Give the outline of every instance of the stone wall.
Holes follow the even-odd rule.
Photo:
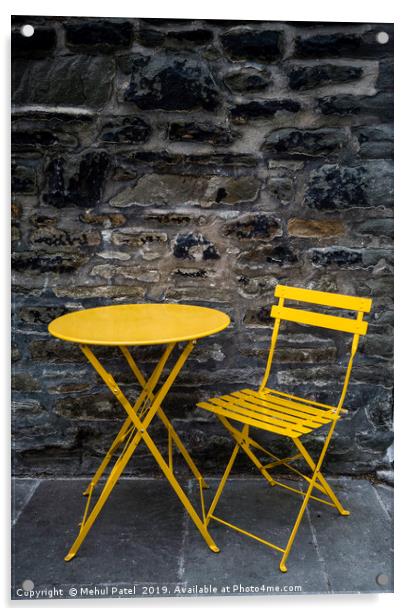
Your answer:
[[[47,323],[67,311],[113,303],[142,302],[181,302],[216,307],[230,314],[233,323],[227,331],[199,343],[164,405],[200,467],[206,472],[219,475],[232,445],[215,417],[194,408],[196,400],[246,386],[257,386],[264,370],[272,322],[268,314],[276,283],[372,297],[374,301],[368,336],[361,343],[347,400],[349,415],[340,423],[326,463],[329,473],[388,473],[391,465],[392,424],[393,230],[393,30],[391,25],[338,23],[19,17],[13,19],[12,48],[13,113],[12,117],[13,377],[14,472],[21,475],[74,475],[91,473],[112,438],[122,412],[75,347],[49,337]],[[337,399],[349,347],[346,336],[290,325],[283,330],[271,380],[273,386],[331,402]],[[105,349],[98,355],[132,396],[135,391],[127,366]],[[128,472],[150,475],[159,471],[143,448]],[[160,350],[137,349],[136,357],[148,373]],[[25,39],[18,31],[23,22],[35,25],[35,36]],[[164,446],[166,439],[159,426],[152,431]],[[317,434],[307,440],[315,452],[319,448]],[[378,42],[379,32],[389,33],[389,42]],[[241,460],[237,471],[249,472],[249,464]]]

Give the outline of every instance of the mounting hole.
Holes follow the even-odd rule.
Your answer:
[[[381,586],[385,586],[388,584],[389,580],[388,576],[385,574],[379,574],[376,579],[377,583]]]
[[[381,44],[385,44],[388,43],[389,39],[389,36],[387,32],[383,31],[377,33],[376,38],[377,42]]]
[[[29,24],[26,24],[21,27],[20,31],[23,37],[32,37],[34,33],[34,28],[33,26]]]
[[[34,583],[32,580],[26,579],[28,580],[24,580],[22,584],[22,587],[24,591],[32,591],[34,588]]]

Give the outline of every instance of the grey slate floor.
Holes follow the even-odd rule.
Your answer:
[[[288,573],[281,573],[278,568],[280,553],[213,521],[209,531],[222,551],[218,555],[209,550],[167,482],[162,479],[121,479],[75,558],[67,563],[63,559],[75,537],[85,502],[82,492],[88,479],[17,479],[13,482],[12,599],[26,599],[103,597],[176,596],[240,594],[393,592],[393,489],[385,485],[371,483],[363,479],[340,478],[329,480],[341,501],[352,513],[347,517],[339,516],[336,510],[312,501],[302,522],[287,564]],[[285,546],[290,524],[297,514],[301,497],[278,487],[273,488],[260,478],[234,478],[229,481],[216,511],[217,515],[280,546]],[[196,481],[187,479],[184,484],[193,502],[199,506]],[[217,480],[210,480],[206,498],[208,502],[217,485]]]

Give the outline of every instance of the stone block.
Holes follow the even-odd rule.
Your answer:
[[[271,62],[276,60],[282,55],[283,34],[277,30],[262,30],[254,31],[250,29],[245,30],[234,30],[226,33],[221,36],[221,43],[227,56],[235,60],[245,60]]]
[[[232,177],[226,176],[206,176],[159,174],[148,174],[143,176],[133,185],[126,188],[109,201],[114,207],[128,207],[132,205],[199,205],[203,207],[208,207],[219,204],[233,204],[255,201],[259,193],[260,183],[257,177],[249,176]]]
[[[223,79],[224,83],[231,92],[238,93],[252,93],[266,90],[273,82],[273,80],[268,70],[249,67],[230,72],[225,75]]]
[[[100,136],[100,141],[103,143],[128,144],[143,143],[147,141],[151,135],[152,130],[148,123],[141,118],[134,116],[121,116],[108,121],[103,125]]]
[[[307,66],[301,65],[291,66],[287,69],[287,73],[290,89],[297,91],[303,91],[325,86],[355,81],[361,78],[363,74],[363,68],[358,66],[344,65],[325,63],[313,66],[309,65]]]
[[[12,64],[12,100],[14,104],[25,105],[53,105],[58,106],[83,105],[88,108],[101,108],[108,100],[112,92],[112,81],[114,77],[115,64],[113,59],[109,57],[78,55],[70,55],[38,60],[16,59]]]
[[[362,96],[349,94],[323,97],[318,100],[318,108],[324,115],[351,116],[361,115],[375,117],[384,122],[392,120],[394,112],[393,97],[392,93],[378,93],[372,96]]]
[[[280,223],[278,219],[269,214],[262,213],[254,215],[252,214],[243,216],[225,224],[222,229],[222,235],[226,237],[242,240],[268,241],[282,234]]]
[[[366,208],[382,206],[391,207],[393,196],[393,167],[391,161],[371,161],[355,166],[327,164],[311,172],[303,201],[308,207],[320,210],[345,209],[353,207]]]
[[[250,102],[237,104],[230,108],[230,112],[233,123],[238,124],[244,124],[250,121],[263,119],[269,119],[274,117],[278,114],[294,114],[301,110],[301,103],[291,99],[279,99],[275,100],[253,101]]]
[[[135,103],[140,109],[147,110],[163,109],[170,111],[179,111],[195,109],[203,109],[207,111],[214,111],[219,105],[219,92],[212,75],[206,63],[197,57],[186,54],[181,54],[175,58],[163,53],[157,53],[149,59],[144,57],[142,61],[135,61],[130,83],[124,94],[124,101]]]
[[[225,126],[208,123],[182,122],[173,122],[169,124],[167,136],[170,141],[190,141],[208,143],[212,145],[229,145],[234,141],[235,135],[230,129]]]
[[[220,259],[220,255],[215,245],[202,234],[189,233],[187,234],[179,234],[175,239],[173,247],[173,253],[175,257],[179,259],[200,260],[213,260]]]
[[[314,238],[329,237],[344,235],[346,228],[343,222],[339,220],[326,220],[300,219],[294,218],[289,220],[287,226],[289,235],[297,237],[310,237]]]
[[[348,137],[347,133],[344,129],[324,128],[319,129],[280,129],[274,130],[268,134],[262,146],[262,150],[269,153],[271,157],[275,157],[281,159],[306,159],[320,157],[331,157],[340,155],[343,150],[347,147],[348,141]]]
[[[131,22],[125,21],[112,21],[99,19],[86,21],[82,20],[64,23],[66,46],[73,51],[92,53],[103,53],[110,54],[118,50],[129,48],[133,40],[133,26]]]
[[[53,158],[48,164],[45,170],[45,174],[47,181],[47,191],[43,194],[43,198],[46,203],[57,207],[72,206],[93,207],[101,202],[109,167],[109,155],[104,151],[92,151],[83,155],[79,161],[75,161],[77,169],[73,175],[69,175],[66,170],[67,160],[61,157]]]
[[[394,137],[393,132],[393,126],[390,124],[383,124],[376,126],[367,126],[356,128],[352,131],[358,141],[359,147],[359,157],[366,159],[388,159],[393,158],[394,150],[394,145],[393,141]]]
[[[392,24],[383,24],[383,27],[374,27],[362,33],[338,32],[320,33],[310,34],[307,36],[298,36],[295,42],[295,49],[294,56],[300,58],[339,58],[343,57],[352,58],[378,58],[393,54],[393,31]],[[377,41],[377,34],[382,30],[386,31],[389,35],[389,40],[386,44],[382,44]]]
[[[42,27],[36,25],[32,36],[28,37],[21,34],[20,29],[11,31],[11,50],[12,58],[17,58],[21,57],[30,59],[38,57],[46,57],[53,53],[56,47],[57,42],[57,38],[55,29],[50,27]]]

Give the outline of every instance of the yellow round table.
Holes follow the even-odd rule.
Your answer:
[[[229,317],[223,312],[213,309],[197,306],[178,304],[125,304],[93,308],[69,313],[52,321],[48,327],[50,334],[61,339],[82,344],[93,345],[119,346],[123,345],[130,346],[152,345],[183,341],[196,340],[216,333],[226,328],[230,322]]]
[[[205,307],[177,304],[128,304],[93,308],[69,313],[52,321],[48,327],[50,334],[57,338],[79,344],[84,354],[124,409],[127,417],[95,474],[84,493],[88,497],[78,535],[64,560],[69,561],[75,556],[140,441],[144,442],[173,488],[210,549],[215,552],[219,551],[207,528],[203,494],[206,483],[161,406],[165,397],[195,345],[198,339],[220,332],[230,324],[230,318],[223,312]],[[140,386],[141,390],[134,404],[129,401],[111,374],[108,373],[89,346],[118,346]],[[175,476],[173,470],[173,446],[179,450],[197,481],[200,489],[201,515],[197,513]],[[127,347],[144,345],[167,345],[150,377],[146,379]],[[160,419],[168,433],[168,460],[164,458],[147,430],[155,417]],[[118,449],[120,452],[94,505],[90,507],[94,489]],[[168,360],[180,342],[184,344],[162,385],[158,385]]]

